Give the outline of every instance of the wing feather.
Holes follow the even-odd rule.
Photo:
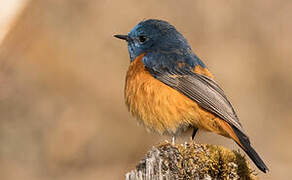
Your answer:
[[[151,68],[146,68],[154,77],[162,82],[167,85],[175,89],[194,101],[200,106],[208,111],[213,113],[230,124],[234,126],[241,131],[244,132],[242,127],[236,114],[231,104],[228,100],[222,89],[218,85],[215,81],[207,77],[207,76],[195,73],[188,69],[173,69],[170,71],[165,68]]]

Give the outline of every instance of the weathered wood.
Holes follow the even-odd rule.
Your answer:
[[[219,180],[221,179],[236,180],[240,179],[245,180],[253,180],[257,179],[253,172],[250,168],[246,158],[236,151],[232,151],[221,146],[202,144],[189,143],[181,144],[173,144],[165,142],[154,147],[147,153],[146,157],[137,164],[136,169],[126,174],[126,180],[163,180],[182,179],[209,180],[214,179]]]

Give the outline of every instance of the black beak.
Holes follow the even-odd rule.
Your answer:
[[[128,41],[129,40],[129,36],[127,35],[114,35],[114,37],[124,40]]]

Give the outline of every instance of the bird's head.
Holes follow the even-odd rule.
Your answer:
[[[138,56],[144,53],[156,51],[161,51],[166,53],[169,52],[178,52],[182,53],[191,52],[190,46],[188,44],[185,38],[176,30],[174,26],[170,25],[167,21],[152,19],[142,21],[133,28],[128,35],[114,35],[114,37],[121,39],[126,40],[128,44],[128,48],[130,56],[131,62]]]

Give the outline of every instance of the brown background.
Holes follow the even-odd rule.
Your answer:
[[[190,1],[162,0],[140,1],[128,0],[120,1],[98,0],[30,0],[1,44],[0,51],[0,178],[10,180],[18,179],[72,179],[123,179],[126,172],[132,169],[152,145],[169,138],[147,133],[143,128],[136,125],[136,121],[129,115],[123,101],[123,90],[125,73],[129,64],[129,57],[125,43],[112,37],[115,33],[127,33],[135,24],[144,19],[155,18],[167,20],[176,26],[185,36],[198,56],[206,63],[233,103],[254,146],[272,171],[265,175],[260,173],[261,179],[291,179],[292,159],[291,151],[292,127],[291,115],[292,67],[291,35],[292,27],[292,2],[283,0],[279,1],[266,0],[224,1]],[[231,141],[213,134],[200,132],[195,141],[202,143],[222,144],[230,148],[239,149]],[[182,141],[188,140],[188,136],[179,140]]]

